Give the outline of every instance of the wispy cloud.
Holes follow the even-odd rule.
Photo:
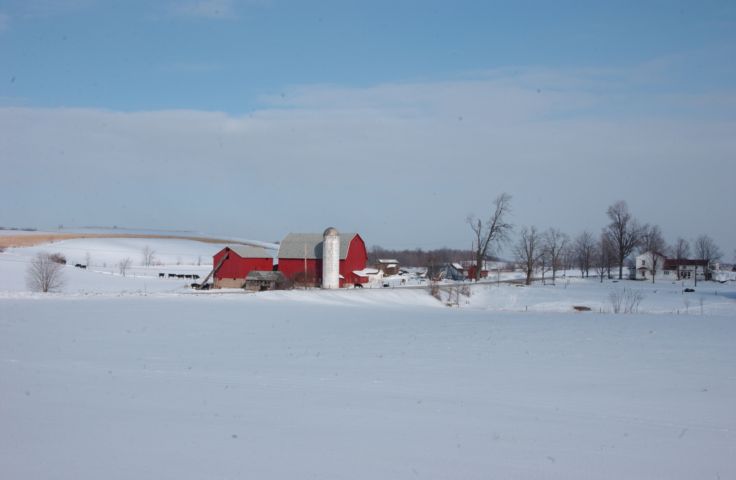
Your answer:
[[[729,192],[735,172],[734,91],[656,95],[624,88],[627,76],[638,82],[639,72],[615,74],[617,89],[591,87],[596,74],[529,69],[522,78],[498,73],[474,80],[378,85],[361,89],[327,85],[295,87],[266,100],[263,109],[245,115],[183,110],[126,113],[87,109],[0,108],[0,131],[5,132],[6,163],[0,182],[0,203],[22,223],[40,212],[61,223],[70,210],[91,222],[134,223],[155,211],[166,217],[171,225],[215,230],[232,222],[231,212],[201,207],[200,195],[180,195],[175,206],[168,206],[170,192],[204,192],[211,204],[230,204],[234,198],[269,198],[262,208],[249,211],[248,224],[266,239],[278,238],[286,231],[337,223],[344,229],[365,232],[370,243],[406,245],[426,239],[452,245],[465,245],[464,217],[487,205],[492,196],[505,190],[515,195],[515,222],[545,227],[553,225],[572,233],[602,226],[607,205],[624,197],[642,221],[659,223],[669,236],[693,236],[703,230],[724,242],[736,243],[736,232],[730,222],[712,222],[712,218],[731,218],[729,202],[713,202],[710,196],[677,195],[672,192]],[[94,190],[76,193],[68,187],[80,183]],[[40,181],[28,172],[46,171],[48,181]],[[386,177],[392,179],[394,187],[377,189]],[[693,168],[712,175],[692,175]]]
[[[214,19],[231,19],[237,17],[233,0],[188,0],[172,4],[170,10],[172,14],[176,16],[197,18]]]
[[[99,0],[29,0],[18,5],[17,10],[17,15],[24,17],[47,17],[65,14],[94,6]]]

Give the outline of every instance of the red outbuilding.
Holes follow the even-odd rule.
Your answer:
[[[320,285],[322,281],[322,262],[323,234],[289,233],[280,244],[278,256],[278,269],[287,279],[299,284]],[[364,283],[367,281],[367,277],[359,275],[353,272],[364,270],[368,257],[364,240],[356,233],[339,233],[340,246],[339,265],[340,287]]]
[[[269,272],[273,270],[273,258],[265,248],[253,246],[240,245],[236,246],[228,246],[213,256],[214,276],[214,288],[242,288],[246,282],[246,278],[251,271],[267,271]]]

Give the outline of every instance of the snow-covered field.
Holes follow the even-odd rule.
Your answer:
[[[66,257],[67,265],[63,268],[64,286],[60,291],[66,294],[88,294],[132,292],[150,293],[157,292],[188,292],[192,280],[168,279],[168,273],[196,274],[203,278],[212,268],[212,255],[226,246],[188,240],[172,239],[116,238],[86,238],[59,241],[55,243],[22,248],[10,248],[0,254],[0,295],[27,291],[25,271],[37,252],[60,253]],[[155,265],[147,267],[141,266],[143,258],[142,251],[147,247],[152,250]],[[131,266],[124,277],[120,274],[118,263],[127,258],[131,259]],[[78,263],[88,266],[83,270],[73,266]],[[159,273],[167,273],[167,278],[159,279]]]
[[[12,249],[0,254],[0,450],[0,478],[32,479],[375,478],[662,479],[736,478],[736,285],[702,282],[694,293],[682,294],[682,285],[571,279],[553,286],[478,285],[454,307],[448,307],[420,289],[267,292],[259,294],[195,294],[178,281],[160,280],[141,268],[136,277],[69,268],[65,292],[48,295],[25,293],[22,265],[36,250]],[[638,315],[610,314],[609,292],[626,287],[643,293]],[[196,245],[149,244],[154,249],[181,259],[180,269],[192,269],[182,259],[211,258]],[[124,247],[106,238],[90,255],[101,263],[113,262],[124,249],[132,256],[140,244]],[[72,264],[92,246],[60,242],[45,251],[65,251]],[[592,312],[572,313],[572,305],[590,306]]]

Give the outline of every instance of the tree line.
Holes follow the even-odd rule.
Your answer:
[[[553,282],[558,271],[577,268],[583,277],[589,277],[592,270],[602,280],[606,277],[611,278],[617,269],[618,278],[622,280],[624,267],[634,252],[652,252],[679,260],[689,259],[691,255],[710,264],[723,258],[722,252],[713,239],[705,234],[696,238],[692,245],[681,236],[671,245],[666,242],[659,225],[641,224],[631,213],[626,201],[618,201],[607,208],[606,213],[609,223],[597,234],[584,230],[574,238],[556,228],[540,231],[534,226],[522,226],[512,246],[514,257],[525,272],[526,283],[530,284],[535,272],[550,272]],[[513,228],[508,221],[511,197],[504,192],[494,200],[490,216],[484,221],[471,216],[467,220],[473,235],[476,280],[480,278],[482,264],[491,248],[510,242]],[[651,268],[654,273],[660,267],[661,257],[653,255]],[[678,267],[677,274],[679,280],[680,271]]]
[[[550,228],[543,231],[532,225],[521,226],[513,238],[514,227],[509,220],[511,213],[511,195],[502,192],[493,202],[490,214],[485,220],[472,215],[466,219],[471,231],[472,250],[444,248],[431,250],[415,249],[388,249],[377,246],[372,247],[369,253],[369,263],[374,263],[381,259],[395,259],[402,265],[425,267],[444,263],[463,262],[475,265],[475,281],[481,278],[484,262],[500,259],[495,254],[503,246],[510,245],[514,260],[525,273],[526,284],[530,284],[535,275],[549,275],[554,282],[559,271],[577,269],[583,277],[598,276],[602,282],[604,278],[624,278],[624,267],[634,268],[630,258],[634,253],[655,252],[663,256],[681,261],[687,259],[703,260],[709,264],[723,259],[722,251],[711,237],[705,234],[699,236],[692,242],[680,236],[671,244],[667,243],[659,225],[642,223],[632,215],[626,202],[618,201],[609,206],[605,213],[608,222],[598,233],[585,229],[574,237],[556,228]],[[661,257],[653,254],[650,267],[654,273],[661,268]],[[680,279],[680,266],[675,275]]]
[[[378,246],[373,246],[368,253],[368,264],[375,264],[380,259],[393,259],[398,261],[400,265],[423,267],[447,263],[460,262],[467,262],[474,258],[474,252],[470,250],[444,248],[425,250],[419,248],[411,249],[389,249]],[[485,258],[491,260],[496,258],[490,255]]]

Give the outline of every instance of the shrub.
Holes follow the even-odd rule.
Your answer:
[[[26,279],[28,287],[32,290],[46,293],[60,289],[64,285],[64,280],[62,274],[62,264],[52,259],[53,255],[43,252],[37,254],[28,266]]]
[[[624,287],[623,289],[611,291],[609,294],[609,300],[611,304],[613,313],[624,313],[626,314],[637,313],[640,304],[644,297],[643,293],[641,291]]]
[[[67,262],[66,258],[63,254],[59,253],[55,253],[48,255],[49,259],[53,262],[58,264],[65,265]]]

